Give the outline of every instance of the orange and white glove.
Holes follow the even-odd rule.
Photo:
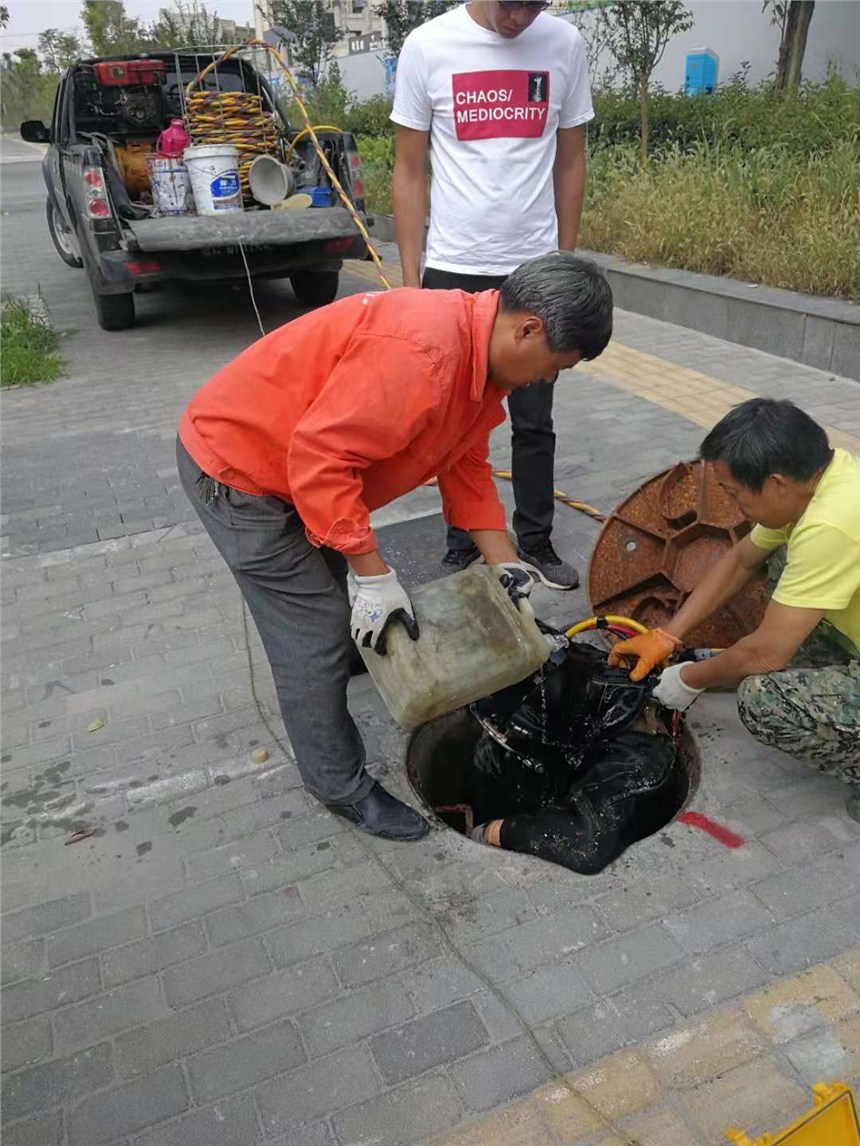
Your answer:
[[[659,628],[654,628],[645,633],[614,645],[608,656],[608,664],[613,667],[619,667],[632,660],[636,661],[630,673],[630,680],[636,682],[642,680],[655,668],[663,662],[674,652],[682,648],[682,643],[679,639]]]

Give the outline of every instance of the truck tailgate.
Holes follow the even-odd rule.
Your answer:
[[[269,245],[288,245],[357,235],[357,230],[348,212],[342,207],[232,212],[221,216],[188,216],[155,218],[127,223],[136,249],[147,252],[186,251],[227,247],[241,243],[248,246]]]

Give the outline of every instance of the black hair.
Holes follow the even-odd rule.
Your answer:
[[[736,406],[717,423],[704,439],[700,448],[700,457],[706,461],[724,460],[734,480],[755,493],[759,492],[770,475],[780,474],[798,481],[806,481],[829,464],[833,456],[826,433],[808,414],[788,400],[754,398]]]
[[[543,320],[549,350],[558,353],[571,353],[578,350],[586,361],[595,358],[606,348],[612,333],[613,298],[611,288],[604,274],[594,263],[567,252],[557,251],[528,261],[517,268],[504,282],[500,291],[500,310],[510,313],[529,313]]]

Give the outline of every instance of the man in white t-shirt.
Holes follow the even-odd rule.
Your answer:
[[[406,39],[399,59],[392,120],[398,125],[393,187],[394,215],[405,286],[476,291],[497,288],[522,261],[558,249],[575,249],[586,178],[584,126],[593,116],[583,40],[574,26],[543,11],[549,5],[533,0],[471,0],[418,27]],[[579,583],[578,571],[557,556],[552,544],[555,439],[552,420],[552,378],[510,396],[513,484],[516,506],[513,522],[521,558],[550,588],[573,589]],[[449,528],[446,566],[462,569],[479,556],[467,534]],[[426,211],[426,163],[429,149],[432,160],[430,223],[423,280],[420,269]]]

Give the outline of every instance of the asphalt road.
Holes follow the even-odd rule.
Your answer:
[[[45,217],[46,193],[40,170],[42,149],[7,136],[0,138],[0,164],[2,168],[2,188],[3,288],[10,293],[43,293],[57,328],[74,331],[67,348],[72,367],[86,365],[87,369],[116,371],[118,355],[125,359],[129,340],[134,346],[134,373],[153,367],[166,355],[187,354],[193,344],[196,362],[220,362],[259,334],[246,286],[173,284],[136,298],[138,321],[133,331],[108,334],[97,327],[86,272],[67,267],[58,257],[50,240]],[[257,283],[255,290],[267,330],[301,313],[286,279]],[[200,359],[200,340],[205,341],[205,356]],[[356,281],[351,288],[362,289]]]
[[[190,396],[207,378],[260,335],[247,285],[171,284],[136,297],[137,323],[130,331],[108,333],[98,327],[86,272],[67,267],[55,252],[45,221],[46,193],[39,168],[43,150],[5,136],[0,140],[3,291],[14,295],[42,295],[55,328],[65,333],[63,352],[67,361],[67,376],[50,386],[11,391],[4,396],[4,502],[3,553],[14,556],[46,552],[174,524],[191,516],[183,495],[176,487],[173,465],[173,442],[177,418]],[[255,294],[266,331],[302,314],[286,279],[255,283]],[[366,289],[366,281],[343,274],[342,295]],[[51,508],[53,521],[35,511]]]

